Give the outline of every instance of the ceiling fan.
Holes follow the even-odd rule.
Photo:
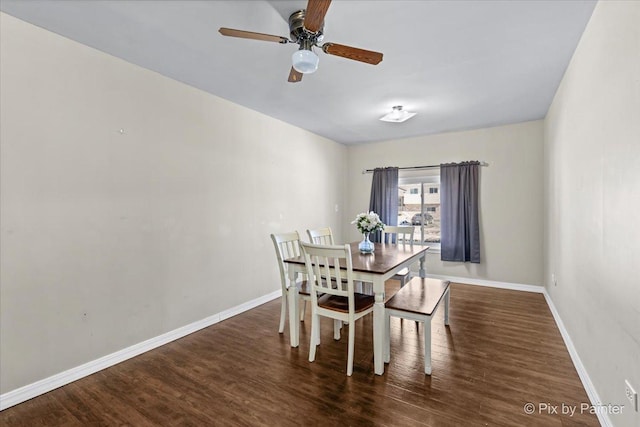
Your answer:
[[[334,43],[326,43],[319,45],[323,40],[324,18],[332,0],[308,0],[307,8],[293,13],[289,16],[290,39],[286,37],[220,27],[219,31],[222,35],[227,36],[281,43],[282,44],[295,43],[299,45],[299,50],[292,55],[292,67],[288,78],[288,82],[297,82],[301,81],[303,74],[313,73],[317,70],[319,59],[312,49],[317,46],[325,53],[375,65],[382,61],[383,53],[371,51]]]

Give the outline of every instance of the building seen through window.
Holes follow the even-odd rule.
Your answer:
[[[398,199],[399,203],[398,210],[399,214],[398,219],[398,225],[410,225],[415,227],[414,238],[414,243],[419,243],[435,247],[439,247],[440,241],[440,189],[439,177],[430,176],[423,179],[400,180]]]

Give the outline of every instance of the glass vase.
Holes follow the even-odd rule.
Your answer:
[[[365,254],[370,254],[374,252],[374,243],[371,242],[369,238],[370,233],[366,232],[368,233],[363,233],[363,238],[362,242],[360,242],[358,246],[360,253]]]

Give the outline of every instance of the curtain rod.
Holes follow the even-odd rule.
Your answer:
[[[400,170],[416,170],[435,169],[439,169],[441,165],[428,165],[424,166],[401,167],[397,168]],[[375,169],[367,169],[362,171],[362,174],[369,173],[373,173]],[[479,166],[489,166],[488,162],[481,161]]]

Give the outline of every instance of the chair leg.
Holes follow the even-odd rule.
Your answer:
[[[353,371],[354,348],[355,342],[355,322],[351,321],[349,325],[349,330],[348,351],[347,372],[347,376],[351,376]]]
[[[449,317],[450,297],[450,288],[446,291],[445,302],[444,322],[445,325],[449,325]]]
[[[336,319],[334,319],[334,340],[340,340],[341,336],[341,331],[342,323],[340,320]]]
[[[305,300],[299,300],[301,301],[300,316],[300,321],[303,322],[306,314],[306,309],[307,301]]]
[[[279,332],[281,335],[284,331],[286,317],[287,305],[287,294],[285,293],[284,292],[281,298],[281,314],[279,328]]]
[[[319,316],[313,314],[312,317],[311,335],[309,353],[309,361],[312,362],[315,360],[316,348],[319,343]]]

